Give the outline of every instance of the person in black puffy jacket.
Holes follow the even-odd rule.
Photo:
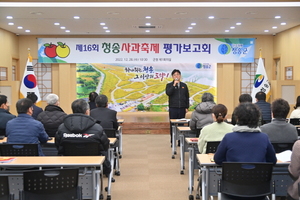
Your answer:
[[[59,155],[64,155],[63,143],[66,142],[72,143],[97,142],[99,143],[100,150],[99,155],[107,155],[107,151],[109,147],[109,140],[103,130],[102,126],[96,123],[96,120],[89,116],[90,112],[88,103],[83,99],[76,99],[72,104],[72,108],[73,114],[67,115],[62,123],[59,127],[56,135],[55,136],[55,144],[58,150]]]
[[[59,126],[60,125],[62,124],[64,119],[67,115],[59,105],[59,97],[55,94],[49,94],[46,98],[47,104],[48,104],[45,108],[45,110],[38,115],[37,120],[38,120],[43,124],[47,134],[50,136],[48,137],[54,137],[56,133]]]

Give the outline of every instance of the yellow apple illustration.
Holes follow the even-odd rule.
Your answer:
[[[69,46],[64,43],[60,42],[57,42],[58,46],[57,45],[56,52],[57,56],[62,57],[60,58],[64,58],[66,57],[70,54],[70,50]]]

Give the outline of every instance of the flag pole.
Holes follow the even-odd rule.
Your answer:
[[[29,62],[32,62],[32,58],[30,52],[30,48],[28,48],[28,56]]]
[[[261,48],[259,49],[260,53],[259,58],[262,58],[262,52],[261,51],[262,49]]]

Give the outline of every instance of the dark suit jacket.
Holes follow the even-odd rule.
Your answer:
[[[117,130],[118,128],[117,116],[117,112],[108,108],[100,107],[98,107],[90,111],[90,116],[97,120],[104,129],[109,129],[113,128]]]
[[[43,113],[43,109],[39,107],[34,104],[33,105],[33,112],[32,117],[35,119],[37,119],[37,117],[42,111]]]

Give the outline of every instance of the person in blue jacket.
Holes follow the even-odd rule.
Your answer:
[[[216,152],[214,156],[214,161],[220,165],[224,162],[270,162],[276,164],[277,160],[275,152],[267,134],[261,132],[258,125],[260,114],[259,108],[255,104],[249,103],[243,103],[235,108],[234,113],[236,117],[237,122],[237,126],[233,127],[233,132],[226,134],[218,147]]]
[[[48,136],[44,128],[43,124],[39,121],[35,120],[32,116],[33,110],[33,101],[27,98],[23,98],[23,99],[18,100],[16,106],[18,114],[19,115],[15,118],[7,122],[6,128],[7,142],[7,143],[18,144],[39,144],[38,146],[39,150],[39,155],[42,156],[44,155],[41,148],[40,144],[42,144],[47,142],[48,140]]]

